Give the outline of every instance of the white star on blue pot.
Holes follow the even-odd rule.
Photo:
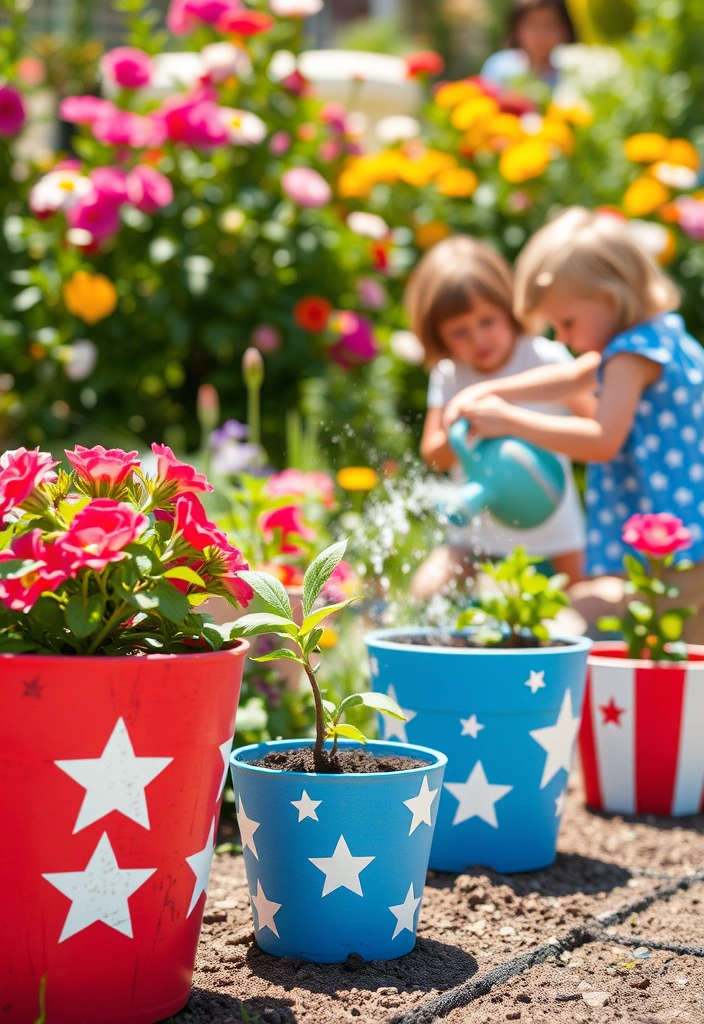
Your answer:
[[[257,891],[255,895],[250,895],[251,902],[256,911],[257,931],[268,928],[279,938],[279,933],[274,919],[282,904],[269,900],[266,896],[261,886],[261,882],[257,879]]]
[[[568,688],[564,695],[558,718],[554,725],[530,731],[529,735],[547,752],[540,788],[543,789],[555,776],[562,769],[569,773],[574,745],[580,725],[580,716],[573,717],[571,693]]]
[[[555,817],[560,817],[563,813],[565,804],[566,796],[566,790],[563,789],[555,800]]]
[[[246,848],[249,848],[256,859],[259,859],[258,853],[254,839],[254,834],[259,828],[261,823],[249,818],[247,815],[240,794],[239,807],[237,815],[239,829],[242,842],[242,849],[243,855]]]
[[[475,739],[477,738],[479,732],[486,727],[478,722],[476,714],[472,714],[468,719],[460,719],[462,728],[461,735],[464,736],[470,736]]]
[[[452,824],[457,825],[476,816],[495,828],[499,826],[494,805],[515,787],[509,785],[489,783],[481,761],[477,761],[466,782],[462,783],[444,783],[444,787],[459,801]]]
[[[404,930],[414,931],[414,920],[416,912],[422,900],[422,895],[418,897],[414,896],[413,884],[411,882],[405,899],[402,904],[389,907],[390,912],[397,918],[395,929],[392,936],[392,941]]]
[[[298,811],[298,823],[308,818],[319,821],[316,811],[317,807],[322,803],[321,799],[316,801],[311,799],[304,789],[300,799],[291,801],[291,803]]]
[[[544,679],[545,671],[536,672],[531,669],[529,678],[524,684],[531,689],[532,694],[534,694],[540,689],[546,686]]]
[[[309,858],[313,865],[326,875],[322,894],[322,898],[338,889],[343,887],[360,896],[364,896],[359,875],[376,857],[353,856],[350,851],[343,835],[341,835],[335,848],[333,855],[329,857]]]
[[[402,802],[412,811],[412,819],[408,834],[410,836],[422,822],[432,827],[432,805],[435,798],[439,791],[438,789],[430,789],[428,783],[427,777],[424,774],[419,792],[416,796]]]
[[[413,710],[402,708],[402,711],[406,718],[406,722],[388,715],[382,715],[382,721],[384,734],[383,739],[388,740],[394,738],[404,743],[408,742],[406,731],[406,727],[409,722],[416,717],[417,712]],[[395,687],[391,684],[388,689],[388,696],[398,704]]]

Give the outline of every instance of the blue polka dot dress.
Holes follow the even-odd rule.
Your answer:
[[[643,391],[629,436],[622,450],[611,461],[588,465],[586,498],[588,519],[587,570],[592,575],[621,574],[623,554],[631,549],[621,542],[621,526],[633,513],[670,512],[680,517],[692,533],[693,545],[675,558],[704,563],[704,349],[686,332],[682,316],[669,312],[619,334],[607,345],[602,354],[602,366],[617,353],[627,352],[643,356],[662,366],[661,378]]]

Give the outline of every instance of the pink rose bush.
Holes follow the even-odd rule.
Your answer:
[[[638,553],[638,557],[628,554],[624,558],[624,568],[628,577],[627,592],[637,595],[628,604],[624,617],[609,616],[599,620],[599,627],[604,630],[621,632],[628,646],[628,656],[635,659],[649,658],[655,661],[686,660],[687,648],[681,641],[684,622],[697,609],[677,606],[678,587],[661,580],[664,569],[685,570],[690,564],[678,556],[692,543],[692,534],[679,518],[670,513],[633,514],[622,527],[622,539]]]
[[[122,88],[131,89],[136,89],[149,85],[152,80],[154,69],[152,58],[142,50],[132,47],[118,47],[105,54],[101,61],[101,70],[104,76],[114,84]]]
[[[134,451],[79,446],[65,453],[73,471],[56,473],[57,463],[48,453],[18,449],[0,456],[0,651],[87,654],[132,654],[188,650],[196,647],[216,649],[229,641],[229,634],[193,609],[211,593],[245,607],[254,592],[240,574],[249,568],[245,556],[209,518],[197,494],[213,490],[204,475],[176,458],[168,445],[154,445],[155,472],[149,474]]]

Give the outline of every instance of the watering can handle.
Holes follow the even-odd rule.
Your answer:
[[[450,444],[457,456],[461,459],[463,455],[472,450],[476,443],[476,438],[469,439],[468,434],[470,427],[469,421],[465,418],[461,417],[452,424],[448,432],[448,439]]]

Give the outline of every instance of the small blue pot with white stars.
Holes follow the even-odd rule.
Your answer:
[[[443,751],[448,758],[429,864],[433,870],[459,872],[476,863],[505,872],[537,870],[553,863],[569,773],[579,727],[586,680],[586,661],[591,642],[583,637],[561,637],[560,646],[508,649],[427,646],[408,642],[410,637],[428,632],[423,629],[388,629],[370,633],[366,638],[371,661],[372,690],[390,695],[402,706],[407,722],[380,715],[380,730],[387,741],[419,743]]]
[[[366,747],[374,756],[403,755],[425,762],[409,770],[360,774],[332,774],[280,771],[251,764],[274,751],[312,745],[310,740],[278,740],[238,748],[231,756],[233,784],[257,943],[262,950],[277,957],[288,956],[314,962],[343,962],[353,951],[367,960],[396,958],[413,950],[434,828],[447,758],[438,751],[415,745],[371,741]],[[340,747],[357,747],[352,741],[341,741]]]

